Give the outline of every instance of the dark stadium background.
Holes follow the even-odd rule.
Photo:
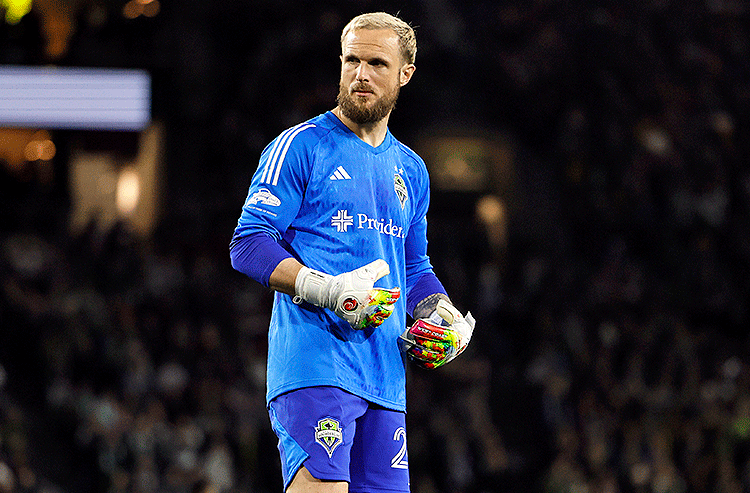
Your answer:
[[[398,13],[418,29],[417,75],[403,91],[391,121],[391,132],[424,155],[433,177],[429,246],[435,268],[459,307],[475,313],[478,329],[466,355],[436,372],[409,371],[408,432],[413,492],[739,493],[750,489],[750,377],[748,362],[750,283],[750,6],[739,0],[600,2],[550,0],[462,1],[79,0],[38,2],[18,23],[0,22],[0,64],[145,69],[152,77],[152,126],[143,132],[0,128],[0,492],[280,492],[278,454],[264,407],[265,344],[271,294],[230,268],[227,246],[261,149],[285,128],[333,107],[338,77],[339,31],[350,17],[372,9]],[[155,173],[139,175],[143,203],[133,213],[113,206],[111,184],[143,159]],[[107,164],[93,189],[73,180],[86,162]]]

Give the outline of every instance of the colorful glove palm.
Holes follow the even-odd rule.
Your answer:
[[[435,369],[448,363],[462,353],[469,344],[475,325],[475,320],[469,311],[465,317],[451,304],[445,300],[440,300],[434,312],[426,319],[419,319],[399,337],[399,347],[406,353],[408,358],[420,367],[427,369]]]

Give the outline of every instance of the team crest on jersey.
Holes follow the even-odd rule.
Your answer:
[[[315,441],[325,449],[330,459],[334,451],[343,441],[343,435],[342,428],[339,421],[330,417],[327,417],[320,420],[315,428]]]
[[[399,173],[394,173],[394,189],[399,200],[403,211],[406,202],[408,199],[408,194],[406,184],[403,178]]]

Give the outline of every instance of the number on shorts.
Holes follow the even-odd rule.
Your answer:
[[[391,462],[391,467],[394,468],[404,469],[408,469],[407,449],[406,438],[406,432],[404,427],[399,427],[395,432],[393,438],[394,441],[402,441],[401,447],[398,452],[393,458]]]

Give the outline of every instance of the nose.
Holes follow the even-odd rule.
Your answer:
[[[369,79],[367,69],[367,64],[364,62],[360,62],[359,66],[357,67],[356,74],[356,80],[361,81],[369,81]]]

